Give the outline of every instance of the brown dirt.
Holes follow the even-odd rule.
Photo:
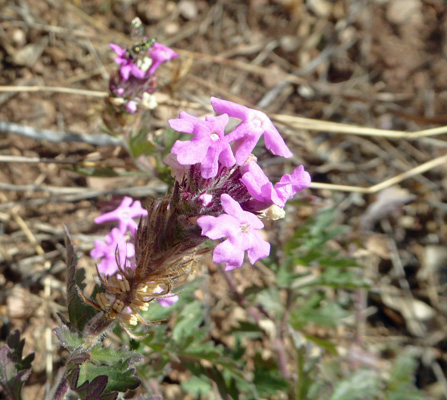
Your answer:
[[[54,1],[37,0],[30,2],[0,0],[0,86],[51,86],[103,91],[108,89],[103,74],[114,65],[108,42],[129,45],[130,21],[138,15],[146,25],[146,34],[178,50],[184,66],[192,56],[194,63],[188,75],[165,91],[169,101],[154,114],[154,128],[165,127],[167,119],[176,116],[180,110],[197,112],[213,95],[253,106],[261,104],[268,114],[276,113],[409,132],[447,124],[447,12],[441,0],[333,1],[252,0],[248,2],[167,1],[106,2],[98,0]],[[370,350],[377,343],[393,339],[401,346],[411,345],[434,352],[430,362],[421,362],[417,383],[435,398],[442,398],[442,379],[433,372],[434,363],[446,370],[446,264],[441,261],[447,244],[447,175],[445,165],[399,183],[404,195],[390,194],[383,204],[397,203],[379,217],[368,207],[380,200],[377,194],[365,195],[328,190],[310,190],[314,201],[300,213],[305,217],[324,204],[336,204],[341,222],[353,227],[352,242],[339,244],[365,265],[365,273],[380,290],[368,297],[364,304],[378,308],[363,326],[363,345]],[[42,386],[45,380],[45,334],[56,325],[55,314],[63,304],[63,247],[62,224],[67,226],[80,250],[88,252],[93,242],[92,234],[104,234],[92,221],[101,206],[111,200],[112,195],[69,199],[61,188],[85,188],[105,184],[112,189],[144,185],[152,180],[140,178],[99,182],[78,175],[69,164],[0,161],[0,221],[0,313],[4,324],[22,331],[27,340],[27,351],[37,351],[26,399],[42,398]],[[294,152],[296,164],[304,164],[316,182],[365,187],[376,184],[446,153],[446,135],[413,141],[339,134],[326,131],[294,130],[278,124]],[[87,134],[100,132],[102,99],[65,93],[0,92],[0,120],[36,128]],[[135,170],[125,151],[109,146],[93,146],[83,143],[53,143],[4,132],[0,133],[0,155],[82,161],[91,159],[101,164],[116,160],[123,169]],[[400,305],[391,301],[399,295],[424,303],[434,316],[414,327]],[[213,270],[209,281],[214,305],[229,292],[223,292]],[[292,74],[297,76],[268,101],[263,97]],[[225,338],[224,318],[216,308],[216,335]],[[22,188],[27,184],[55,188],[53,193]],[[50,267],[51,290],[45,294],[44,276]],[[280,176],[286,166],[271,166],[272,176]],[[358,231],[366,215],[372,222],[366,231]],[[284,237],[295,227],[297,221],[289,221],[283,232]],[[238,271],[234,277],[243,289],[244,275]],[[439,250],[434,261],[427,254],[433,247]],[[54,350],[54,364],[59,365],[62,355]],[[395,289],[389,300],[383,293],[390,287]],[[252,279],[267,279],[254,271]],[[325,331],[318,334],[337,337],[335,333]],[[48,264],[40,254],[42,250],[49,258]],[[169,73],[159,79],[169,79]]]

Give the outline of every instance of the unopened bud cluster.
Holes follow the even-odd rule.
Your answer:
[[[111,72],[109,83],[109,95],[106,99],[106,107],[103,113],[103,121],[112,134],[122,134],[128,139],[133,130],[140,130],[133,125],[144,115],[146,110],[151,110],[157,107],[157,103],[154,93],[157,87],[157,70],[161,65],[178,57],[177,52],[151,38],[141,37],[138,43],[129,48],[125,48],[113,43],[109,44],[111,50],[116,54],[115,61],[117,68]],[[132,24],[142,29],[141,22],[137,17]]]

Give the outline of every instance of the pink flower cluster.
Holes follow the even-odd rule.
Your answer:
[[[155,42],[149,49],[148,54],[150,60],[146,61],[143,58],[143,62],[138,66],[130,53],[127,49],[122,48],[118,45],[113,43],[109,44],[110,47],[117,55],[114,62],[120,66],[120,75],[124,81],[128,81],[131,76],[140,79],[144,79],[154,74],[155,72],[162,63],[169,61],[179,56],[173,50],[159,43]]]
[[[293,196],[310,185],[311,177],[300,165],[290,174],[284,175],[274,186],[251,154],[263,134],[266,148],[276,155],[288,158],[293,155],[269,118],[262,112],[228,101],[212,97],[211,103],[218,117],[207,117],[204,121],[181,111],[179,118],[168,121],[172,129],[192,135],[190,141],[177,141],[172,148],[171,153],[165,160],[173,169],[173,175],[178,182],[184,198],[197,203],[200,215],[196,222],[202,231],[202,235],[214,240],[225,239],[214,249],[213,258],[214,263],[225,263],[227,271],[241,266],[246,252],[251,263],[269,255],[271,245],[264,240],[259,231],[265,226],[258,217],[266,214],[266,210],[275,207],[280,211]],[[226,134],[225,130],[230,116],[241,121],[234,130]]]
[[[109,44],[110,48],[116,53],[115,63],[119,65],[119,74],[112,74],[109,85],[110,92],[114,98],[122,99],[123,104],[126,112],[132,114],[137,112],[139,104],[144,103],[150,103],[149,94],[153,93],[156,83],[155,72],[161,64],[178,57],[178,54],[168,47],[156,42],[150,48],[145,50],[136,57],[132,52],[113,43]],[[152,106],[146,104],[147,109]]]
[[[107,234],[104,241],[99,240],[95,240],[94,247],[90,253],[91,257],[97,259],[102,259],[97,265],[98,272],[105,275],[111,276],[119,273],[118,262],[122,267],[126,266],[132,269],[135,269],[135,248],[133,241],[138,225],[135,219],[147,215],[147,211],[142,206],[140,201],[135,201],[129,197],[124,197],[120,205],[114,210],[103,214],[95,218],[95,223],[99,224],[118,221],[118,228],[113,228],[109,234]],[[178,300],[178,296],[170,296],[163,298],[157,298],[158,302],[164,307],[170,306]]]

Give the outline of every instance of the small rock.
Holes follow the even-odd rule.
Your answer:
[[[195,20],[198,14],[198,11],[196,3],[190,0],[184,0],[179,3],[178,8],[180,15],[187,20]]]
[[[420,0],[392,0],[388,5],[386,13],[387,18],[389,22],[396,24],[418,24],[422,22],[422,4]]]
[[[328,17],[331,12],[332,8],[332,4],[329,1],[325,0],[308,0],[307,3],[308,8],[312,10],[318,17]]]
[[[290,35],[286,35],[280,38],[280,46],[283,51],[288,52],[292,52],[297,50],[299,46],[300,42],[300,38],[298,36]]]

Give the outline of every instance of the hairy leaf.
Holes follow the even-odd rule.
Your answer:
[[[83,383],[90,379],[99,377],[103,375],[109,377],[106,385],[105,392],[113,392],[111,391],[125,392],[129,389],[134,389],[138,387],[140,383],[139,378],[135,374],[135,368],[129,368],[129,362],[125,360],[116,362],[112,365],[96,365],[89,361],[83,364],[80,368],[79,377],[79,381]]]
[[[110,393],[103,393],[108,383],[108,377],[105,375],[100,376],[96,376],[92,381],[86,380],[78,387],[80,371],[79,366],[71,370],[67,377],[67,380],[71,389],[76,392],[81,400],[116,400],[118,396],[118,392]]]
[[[256,390],[260,397],[265,397],[268,395],[273,396],[279,392],[286,392],[289,385],[289,383],[279,372],[276,361],[271,359],[264,360],[259,353],[255,358],[255,366],[253,383],[256,388]]]
[[[79,295],[78,289],[83,290],[85,286],[83,282],[85,277],[85,270],[77,268],[77,261],[75,251],[70,236],[66,227],[64,227],[65,235],[65,245],[67,253],[66,266],[67,264],[67,279],[66,283],[67,289],[67,305],[69,317],[72,327],[81,332],[83,331],[86,324],[98,313],[95,309],[84,302]]]
[[[198,399],[201,395],[206,397],[207,394],[212,391],[212,387],[210,383],[208,378],[204,375],[198,376],[193,376],[189,379],[181,383],[182,388],[188,392],[192,394]]]
[[[202,305],[197,301],[186,305],[179,315],[179,319],[176,324],[173,330],[173,338],[177,343],[183,337],[191,335],[198,326],[199,326],[203,319],[203,312]]]
[[[22,387],[29,377],[31,373],[31,363],[34,358],[34,354],[29,355],[23,359],[22,358],[23,349],[25,341],[24,339],[20,340],[20,335],[19,331],[13,331],[8,338],[7,343],[0,348],[0,392],[3,391],[9,400],[20,400]]]
[[[293,310],[290,315],[290,323],[294,329],[299,330],[301,329],[310,323],[315,323],[322,326],[332,327],[336,327],[340,320],[350,314],[348,311],[344,310],[341,306],[334,302],[330,302],[324,301],[324,298],[318,293],[311,297],[303,304],[300,307]]]
[[[73,349],[81,347],[85,342],[81,335],[76,332],[71,331],[66,325],[62,324],[60,328],[53,328],[53,332],[58,339],[61,345],[65,348]]]
[[[332,395],[329,400],[369,400],[374,398],[379,394],[380,386],[379,380],[374,371],[368,370],[358,370],[349,377],[348,378],[338,382]]]
[[[147,130],[146,125],[144,128],[140,129],[137,133],[133,133],[130,137],[129,142],[129,149],[133,157],[137,158],[142,155],[150,155],[155,151],[156,145],[148,140],[147,135]]]
[[[143,356],[134,351],[130,351],[126,348],[122,349],[113,349],[109,347],[103,347],[99,343],[90,350],[91,359],[95,362],[107,365],[113,365],[118,362],[126,361],[130,364],[135,364],[143,361]]]
[[[412,351],[406,351],[399,355],[394,363],[387,384],[387,400],[418,400],[425,399],[425,397],[416,387],[414,382],[415,376],[415,371],[417,367],[417,363],[415,359],[415,356]]]

